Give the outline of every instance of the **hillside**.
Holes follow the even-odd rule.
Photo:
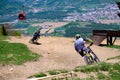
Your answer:
[[[43,57],[39,59],[40,60],[34,62],[30,62],[24,63],[24,65],[17,66],[13,65],[5,66],[4,67],[0,65],[0,74],[7,80],[25,80],[27,77],[32,75],[36,73],[43,72],[50,70],[57,69],[72,69],[76,67],[76,66],[80,66],[85,65],[85,63],[83,59],[80,55],[76,53],[73,46],[74,44],[74,40],[73,38],[57,37],[41,37],[39,41],[38,42],[42,44],[40,45],[36,45],[28,43],[31,37],[24,36],[20,38],[17,38],[13,37],[8,41],[13,42],[22,43],[27,45],[30,50],[32,50],[32,51],[42,55]],[[91,47],[96,54],[97,54],[101,61],[106,61],[106,59],[119,55],[119,50],[115,49],[108,48],[106,47],[102,47],[93,45],[92,47]],[[118,39],[115,44],[120,44],[120,40]]]
[[[75,34],[79,33],[83,36],[89,36],[89,38],[92,34],[92,31],[95,30],[119,30],[120,28],[119,27],[120,25],[116,23],[120,20],[116,21],[118,20],[114,21],[116,20],[104,20],[102,21],[101,19],[101,23],[88,22],[82,21],[71,22],[67,24],[57,28],[55,28],[54,32],[52,34],[56,36],[56,35],[60,36],[58,35],[68,37],[74,37]]]
[[[22,11],[22,7],[24,4],[24,11],[26,12],[27,16],[27,20],[32,22],[38,20],[56,20],[82,20],[86,21],[87,20],[91,20],[93,21],[97,19],[118,19],[116,13],[118,10],[117,6],[116,5],[113,0],[81,0],[67,0],[63,1],[59,0],[27,0],[16,0],[12,1],[8,0],[1,0],[0,2],[0,6],[3,6],[0,9],[0,23],[3,22],[13,22],[17,20],[17,16],[18,12]]]

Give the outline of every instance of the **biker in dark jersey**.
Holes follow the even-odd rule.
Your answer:
[[[36,31],[38,32],[35,32],[32,39],[31,38],[32,43],[36,43],[37,41],[40,37],[40,31]]]

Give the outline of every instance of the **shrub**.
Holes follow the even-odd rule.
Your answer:
[[[37,77],[43,77],[48,76],[44,73],[42,72],[33,76]]]
[[[68,73],[68,71],[64,69],[65,70],[59,70],[60,73]]]
[[[10,32],[9,30],[8,35],[13,36],[21,36],[21,33],[19,31],[13,30],[11,31]]]
[[[50,75],[53,75],[60,74],[60,72],[56,70],[50,70],[52,71],[48,71]]]

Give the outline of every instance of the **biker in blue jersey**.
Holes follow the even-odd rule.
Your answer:
[[[89,38],[82,38],[80,34],[76,34],[75,36],[76,40],[74,44],[75,49],[83,58],[85,54],[84,55],[83,51],[89,52],[89,50],[85,45],[85,41],[91,42],[90,43],[91,46],[93,43],[93,41]]]

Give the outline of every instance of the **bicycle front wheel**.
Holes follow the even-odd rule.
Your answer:
[[[91,54],[93,58],[94,62],[97,62],[95,63],[100,62],[100,60],[95,53],[92,52]]]
[[[85,55],[84,58],[86,64],[88,65],[93,63],[93,61],[91,57],[92,56]]]

